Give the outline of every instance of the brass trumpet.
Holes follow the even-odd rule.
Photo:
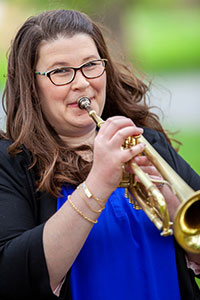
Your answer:
[[[187,251],[199,254],[200,252],[200,191],[194,191],[168,164],[157,152],[142,135],[137,137],[130,137],[126,139],[122,147],[125,149],[143,141],[146,145],[144,153],[155,166],[161,174],[164,179],[174,192],[179,199],[181,203],[176,213],[174,221],[173,230],[169,227],[173,224],[170,221],[167,206],[164,197],[148,175],[136,164],[132,160],[130,163],[133,173],[132,175],[123,170],[123,177],[119,187],[125,187],[126,194],[129,198],[131,203],[133,203],[135,198],[137,203],[145,212],[150,219],[160,231],[162,229],[161,235],[166,236],[173,234],[173,232],[178,243]],[[90,106],[91,100],[87,97],[83,97],[78,100],[78,105],[80,109],[85,109],[89,115],[95,122],[99,128],[104,122]],[[137,175],[143,185],[141,189],[141,184],[134,181],[134,175]]]

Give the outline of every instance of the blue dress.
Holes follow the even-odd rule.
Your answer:
[[[72,297],[73,300],[167,300],[181,300],[180,296],[176,264],[173,236],[161,237],[159,231],[142,210],[135,210],[124,195],[124,189],[118,187],[112,194],[108,200],[105,208],[98,219],[98,223],[94,225],[84,245],[72,266],[70,281]],[[62,191],[63,197],[58,198],[57,203],[57,209],[59,209],[73,191],[73,187],[63,187]]]

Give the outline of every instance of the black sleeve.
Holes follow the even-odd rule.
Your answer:
[[[18,154],[12,158],[7,154],[7,143],[0,140],[0,300],[25,299],[58,299],[52,292],[49,283],[49,278],[43,248],[42,237],[44,224],[37,224],[36,215],[37,208],[34,197],[34,188],[29,175],[27,163],[22,154]]]

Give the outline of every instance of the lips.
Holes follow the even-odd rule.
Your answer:
[[[77,102],[71,102],[73,103],[69,103],[68,106],[73,106],[77,107],[78,106]]]
[[[78,107],[78,104],[77,103],[78,99],[82,98],[83,97],[87,97],[91,100],[91,101],[95,98],[87,96],[83,96],[78,98],[77,101],[75,101],[68,104],[68,106],[74,107]]]

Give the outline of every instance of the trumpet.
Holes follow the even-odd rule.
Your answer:
[[[126,149],[138,143],[144,142],[146,146],[143,152],[159,171],[164,179],[164,182],[168,184],[179,199],[180,203],[174,218],[173,231],[171,227],[172,223],[170,220],[165,198],[148,175],[135,163],[132,161],[128,162],[131,167],[133,174],[127,173],[124,167],[122,180],[119,186],[125,188],[125,196],[129,198],[130,202],[134,204],[136,203],[135,208],[143,209],[146,214],[158,229],[162,230],[161,235],[166,236],[174,234],[177,241],[183,249],[190,252],[200,254],[200,191],[194,191],[168,164],[142,135],[135,137],[128,137],[124,142],[121,148]],[[82,97],[77,102],[80,109],[85,109],[96,124],[100,128],[104,122],[90,106],[91,100],[87,97]],[[140,180],[140,182],[135,182],[134,178],[135,174]]]

